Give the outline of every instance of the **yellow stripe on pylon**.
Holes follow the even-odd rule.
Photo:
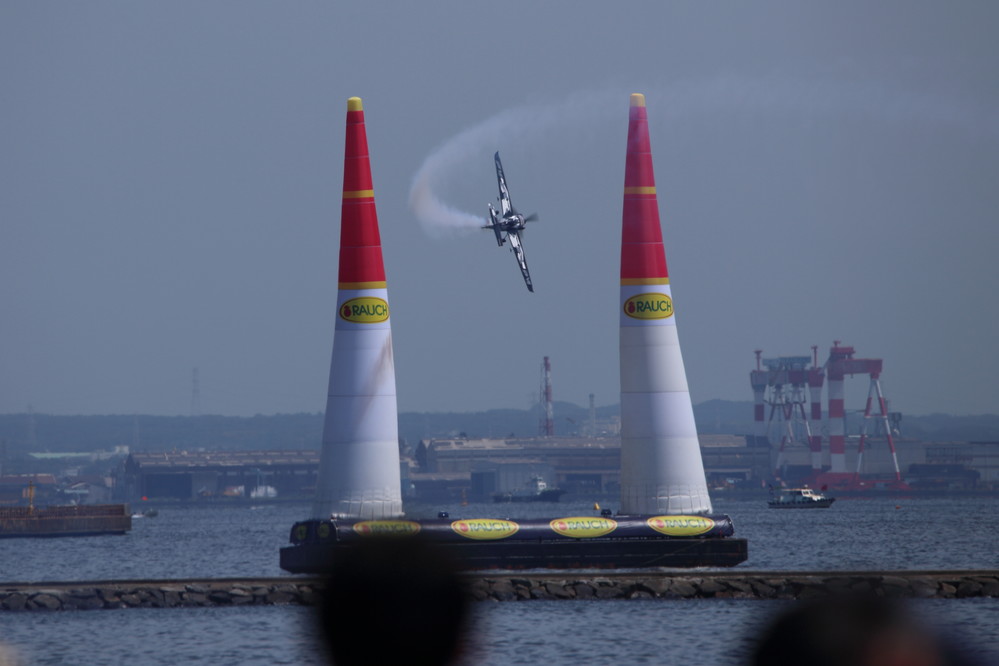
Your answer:
[[[656,195],[656,186],[639,186],[637,187],[624,187],[624,194],[633,194]]]
[[[662,278],[625,278],[620,281],[621,286],[653,285],[662,285],[669,284],[669,279],[667,276]]]
[[[378,289],[383,289],[387,287],[387,283],[384,281],[379,282],[375,281],[369,282],[338,282],[338,288],[344,290]]]
[[[373,198],[374,194],[373,190],[359,190],[349,191],[345,190],[343,193],[343,198],[351,199],[354,198]]]

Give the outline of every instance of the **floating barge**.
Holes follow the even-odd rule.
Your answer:
[[[731,567],[747,560],[747,540],[731,537],[735,530],[728,516],[675,515],[649,516],[623,516],[619,515],[518,520],[482,518],[453,520],[446,518],[431,520],[309,520],[296,523],[291,530],[291,545],[280,550],[280,567],[292,573],[321,573],[328,570],[339,552],[364,539],[375,537],[420,537],[440,545],[466,570],[507,569],[543,569]]]
[[[54,537],[123,534],[131,530],[132,524],[131,514],[126,504],[113,504],[109,505],[74,505],[41,507],[27,506],[5,507],[0,508],[0,538],[27,537]]]

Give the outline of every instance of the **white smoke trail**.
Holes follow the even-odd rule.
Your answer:
[[[756,113],[810,125],[853,118],[865,121],[950,126],[994,141],[999,134],[996,115],[988,108],[973,101],[938,97],[887,87],[877,82],[803,80],[786,78],[750,79],[739,77],[716,77],[637,89],[654,98],[650,120],[665,119],[672,123],[721,113],[726,124],[745,120]],[[491,155],[497,146],[529,142],[533,146],[550,144],[555,133],[563,137],[584,128],[598,128],[608,121],[620,123],[628,103],[628,90],[603,90],[577,93],[558,103],[511,108],[459,133],[439,146],[426,158],[414,176],[409,195],[409,207],[429,235],[436,237],[467,233],[486,224],[485,216],[461,211],[442,201],[436,191],[447,179],[455,177],[473,161]]]
[[[545,134],[557,128],[563,131],[594,122],[605,113],[609,114],[615,103],[620,108],[621,96],[604,93],[580,93],[556,104],[518,107],[504,111],[456,135],[434,150],[424,161],[414,176],[409,195],[409,206],[428,234],[439,237],[463,233],[479,229],[487,222],[486,217],[461,211],[441,201],[435,190],[445,178],[455,175],[466,164],[485,155],[491,156],[495,147],[533,140],[541,140]]]
[[[441,201],[435,193],[435,188],[442,177],[453,172],[465,162],[483,152],[483,146],[491,142],[494,146],[503,132],[518,127],[524,127],[524,123],[530,121],[522,108],[506,111],[460,133],[440,146],[426,158],[414,176],[409,195],[409,207],[429,234],[437,236],[465,232],[480,228],[485,222],[483,217],[459,210]]]

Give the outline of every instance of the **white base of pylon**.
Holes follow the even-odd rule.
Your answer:
[[[398,444],[398,419],[391,328],[388,321],[387,292],[383,289],[339,290],[338,315],[333,350],[317,491],[312,513],[314,518],[327,519],[332,516],[372,519],[393,518],[403,515]],[[373,322],[348,321],[340,313],[345,304],[359,299],[376,299],[385,305],[385,320]]]
[[[395,423],[397,418],[396,395],[386,396],[370,396],[330,397],[327,406],[327,417],[324,431],[332,434],[324,439],[316,498],[313,511],[314,517],[354,517],[370,519],[393,518],[403,515],[397,435],[391,439],[384,436],[374,439],[337,436],[341,432],[350,432],[351,425],[362,430],[365,423],[351,424],[347,421],[361,418],[370,423]]]
[[[644,322],[636,325],[622,315],[620,335],[622,447],[621,458],[621,512],[625,514],[670,514],[711,513],[712,507],[706,482],[693,412],[675,324],[672,318]],[[669,285],[622,288],[622,303],[637,293],[654,291],[669,294]]]

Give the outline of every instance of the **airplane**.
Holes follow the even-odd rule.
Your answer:
[[[502,247],[507,240],[509,240],[527,287],[530,292],[534,291],[533,285],[527,265],[521,235],[525,228],[527,222],[538,220],[537,213],[526,216],[519,213],[512,205],[498,150],[494,155],[499,191],[498,201],[500,205],[500,211],[496,210],[492,204],[488,204],[490,219],[490,223],[482,228],[494,230],[498,245]]]

